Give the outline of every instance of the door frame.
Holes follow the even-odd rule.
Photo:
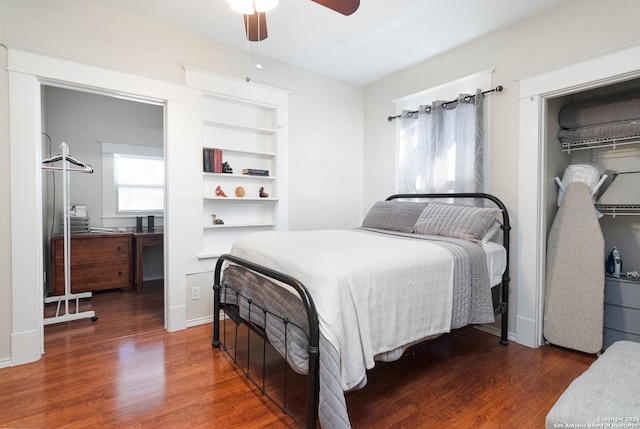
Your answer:
[[[43,319],[43,235],[41,218],[42,214],[41,127],[41,89],[43,85],[63,86],[72,89],[153,102],[164,105],[164,149],[166,176],[165,191],[165,227],[164,246],[165,308],[164,312],[165,328],[171,332],[186,328],[186,256],[171,250],[184,248],[185,224],[179,220],[185,215],[181,192],[186,187],[179,166],[190,165],[189,154],[179,148],[186,140],[199,140],[198,116],[193,114],[199,103],[199,93],[183,85],[72,61],[8,46],[9,109],[11,202],[11,365],[37,361],[44,352]]]

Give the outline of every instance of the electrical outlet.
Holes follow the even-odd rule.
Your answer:
[[[198,287],[192,287],[191,299],[194,300],[198,300],[200,297],[200,288]]]

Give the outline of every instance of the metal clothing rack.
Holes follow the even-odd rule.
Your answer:
[[[57,303],[55,316],[44,318],[44,325],[88,318],[95,322],[97,318],[94,310],[82,312],[79,311],[80,298],[91,298],[92,292],[85,292],[77,294],[71,293],[70,278],[70,230],[69,207],[70,203],[69,180],[69,173],[73,172],[88,173],[93,173],[93,167],[87,164],[81,162],[68,155],[69,152],[67,144],[63,142],[60,147],[62,153],[42,161],[42,170],[62,171],[63,195],[63,216],[64,268],[64,281],[65,291],[64,295],[46,297],[44,303]],[[69,307],[69,301],[75,301],[75,312],[70,314]],[[61,306],[64,302],[64,314],[60,314]],[[50,165],[57,162],[61,162],[61,167]]]

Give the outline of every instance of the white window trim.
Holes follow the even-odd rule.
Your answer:
[[[102,146],[102,170],[103,192],[103,212],[102,217],[104,227],[110,228],[117,227],[128,227],[132,226],[132,221],[138,214],[133,213],[124,215],[117,213],[117,208],[116,193],[114,171],[114,154],[150,157],[160,158],[164,158],[164,149],[160,147],[145,145],[133,142],[98,139]],[[156,218],[163,219],[163,212],[151,212]]]

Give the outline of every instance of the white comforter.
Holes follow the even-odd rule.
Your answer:
[[[302,282],[311,294],[318,312],[321,332],[340,354],[340,368],[343,390],[347,391],[357,387],[366,379],[366,370],[373,367],[375,356],[432,335],[450,331],[452,312],[453,258],[447,250],[428,241],[363,233],[349,230],[279,232],[275,243],[270,232],[249,234],[235,242],[231,254],[292,276]],[[365,301],[369,305],[357,305]]]

